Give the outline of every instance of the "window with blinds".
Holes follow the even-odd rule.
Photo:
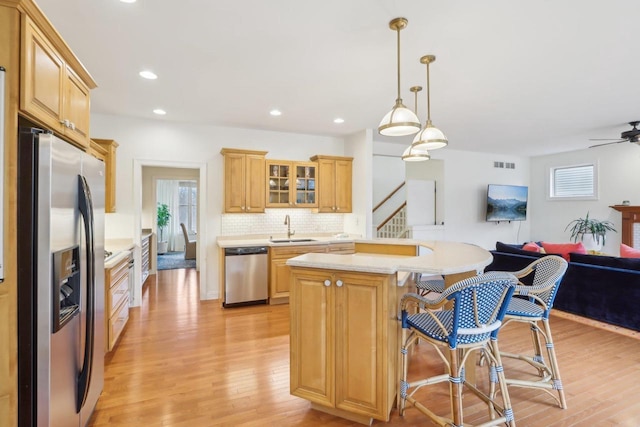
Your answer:
[[[597,199],[597,171],[595,163],[569,166],[557,167],[550,168],[550,198],[555,199],[574,199],[578,198],[583,199]]]

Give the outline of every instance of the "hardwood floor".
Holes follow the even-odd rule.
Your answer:
[[[157,278],[151,276],[144,292],[142,307],[133,309],[127,327],[117,348],[106,357],[104,390],[91,421],[90,426],[352,426],[359,425],[310,409],[310,403],[289,394],[289,322],[287,305],[262,306],[222,309],[218,301],[199,301],[198,276],[194,269],[161,271]],[[640,339],[580,323],[565,317],[553,316],[552,325],[568,406],[566,410],[560,409],[549,396],[537,390],[509,388],[517,424],[522,427],[579,426],[640,426]],[[499,335],[502,350],[517,351],[530,345],[528,328],[509,324]],[[412,371],[424,374],[441,372],[442,367],[430,346],[421,343],[413,356]],[[443,415],[449,412],[446,383],[419,391],[424,395],[423,402]],[[411,407],[402,418],[393,410],[389,424],[377,421],[375,425],[402,426],[431,425],[427,419]],[[465,422],[487,420],[485,406],[468,393],[465,397]],[[505,372],[512,375],[524,375],[522,364],[505,359]],[[486,382],[485,368],[478,372],[480,383]]]

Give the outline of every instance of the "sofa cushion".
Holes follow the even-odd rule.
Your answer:
[[[621,243],[620,248],[620,257],[625,258],[640,258],[640,249],[636,249],[625,244]]]
[[[534,242],[527,242],[522,248],[523,250],[535,252],[540,253],[546,253],[546,251],[540,246]]]
[[[570,253],[570,262],[578,262],[578,263],[616,268],[640,271],[640,259],[615,257],[611,256],[591,255],[574,253]]]
[[[568,261],[570,260],[569,253],[576,253],[587,254],[586,250],[582,243],[583,242],[571,243],[552,243],[543,241],[542,246],[547,253],[552,253],[559,254]]]
[[[507,244],[500,242],[496,242],[496,251],[499,252],[513,254],[530,256],[538,258],[548,255],[544,253],[541,253],[525,250],[522,249],[522,245]]]

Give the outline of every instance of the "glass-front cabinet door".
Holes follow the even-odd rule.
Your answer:
[[[295,186],[295,205],[299,207],[317,207],[316,190],[316,174],[317,164],[312,162],[294,163],[296,177]]]
[[[317,203],[315,185],[317,164],[314,162],[298,162],[271,160],[267,160],[267,207],[275,208],[294,207],[317,207]]]

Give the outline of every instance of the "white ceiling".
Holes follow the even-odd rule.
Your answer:
[[[407,107],[414,108],[414,99],[408,88],[414,85],[426,86],[426,69],[418,59],[428,53],[438,57],[431,67],[431,114],[434,125],[445,132],[453,149],[525,155],[537,155],[584,148],[595,143],[588,138],[616,138],[629,127],[626,122],[640,119],[640,57],[635,50],[638,39],[637,19],[640,15],[640,0],[528,0],[441,1],[427,0],[141,0],[131,5],[115,0],[35,0],[95,79],[99,87],[92,92],[92,112],[202,124],[210,124],[332,136],[346,135],[367,128],[374,129],[376,140],[409,144],[412,137],[384,138],[377,134],[378,121],[393,106],[396,95],[396,33],[387,27],[390,20],[401,15],[410,21],[401,34],[402,96]],[[151,69],[160,76],[156,81],[146,81],[137,75],[143,69]],[[418,116],[425,121],[425,90],[418,101]],[[169,113],[161,119],[152,113],[153,108],[163,108]],[[275,119],[268,114],[275,107],[284,113]],[[335,116],[346,119],[342,125],[333,124]]]

